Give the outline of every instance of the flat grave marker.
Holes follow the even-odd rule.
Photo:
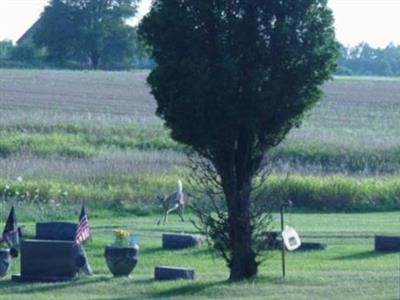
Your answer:
[[[170,280],[185,279],[194,280],[195,276],[195,270],[193,269],[180,267],[164,266],[156,266],[155,269],[154,274],[155,280]]]

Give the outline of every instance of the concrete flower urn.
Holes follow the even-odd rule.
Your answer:
[[[6,276],[7,272],[9,266],[11,261],[10,250],[8,249],[0,249],[0,277],[2,277]]]
[[[125,246],[107,245],[105,248],[105,257],[107,265],[110,271],[115,277],[124,276],[129,276],[135,267],[138,261],[139,249],[139,245]]]

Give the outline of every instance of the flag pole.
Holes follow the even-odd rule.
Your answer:
[[[286,273],[285,251],[285,245],[284,243],[282,234],[284,230],[284,208],[286,207],[290,207],[292,206],[292,202],[289,200],[286,202],[282,203],[280,207],[281,225],[281,232],[282,246],[281,250],[282,268],[282,278],[285,279]]]
[[[0,217],[0,221],[2,224],[4,211],[4,207],[6,200],[6,193],[9,191],[6,191],[5,187],[3,190],[3,194],[1,204]]]

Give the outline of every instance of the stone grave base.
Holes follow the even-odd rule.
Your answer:
[[[74,278],[70,277],[50,276],[23,276],[19,274],[17,275],[12,275],[11,279],[15,282],[57,282],[70,281]]]
[[[161,266],[156,266],[155,269],[154,274],[155,280],[171,280],[184,279],[188,279],[193,280],[195,276],[195,272],[194,269],[184,268],[179,267]]]

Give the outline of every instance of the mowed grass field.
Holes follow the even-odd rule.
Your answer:
[[[161,233],[165,231],[170,232],[195,232],[194,228],[189,222],[181,223],[176,216],[171,216],[165,228],[155,225],[158,216],[142,217],[124,217],[104,219],[100,218],[90,220],[92,231],[92,240],[84,245],[95,274],[91,277],[80,276],[68,283],[14,283],[7,277],[0,280],[0,299],[27,299],[31,300],[70,299],[208,299],[370,299],[398,299],[399,285],[399,253],[374,253],[373,248],[373,237],[374,233],[398,234],[400,213],[345,214],[295,214],[288,216],[288,220],[298,231],[304,241],[314,241],[326,243],[328,248],[324,251],[294,252],[286,253],[287,275],[284,281],[281,277],[280,251],[272,251],[267,254],[267,260],[260,268],[259,276],[255,279],[238,283],[227,283],[228,271],[222,259],[212,257],[207,246],[174,251],[161,249]],[[122,227],[139,234],[140,248],[139,262],[132,274],[131,278],[113,278],[107,269],[104,257],[104,246],[112,241],[112,229]],[[195,268],[197,278],[193,281],[158,282],[153,280],[154,269],[155,265],[169,265]],[[18,273],[19,266],[17,262],[10,270]],[[32,233],[33,223],[24,223]],[[280,226],[275,222],[275,228]]]
[[[184,179],[187,174],[183,147],[170,139],[168,131],[154,114],[156,105],[145,82],[148,71],[110,72],[0,70],[0,221],[4,222],[8,208],[15,203],[19,223],[33,233],[34,221],[57,220],[76,220],[81,200],[88,206],[93,235],[86,248],[96,276],[90,278],[80,277],[70,283],[44,284],[19,284],[11,282],[9,276],[0,280],[0,299],[259,299],[397,299],[399,291],[399,253],[380,254],[373,251],[373,234],[398,235],[400,230],[400,133],[400,86],[398,80],[336,78],[324,86],[325,95],[321,102],[307,115],[301,128],[293,129],[284,142],[272,151],[273,173],[267,184],[274,200],[291,198],[296,206],[287,219],[305,241],[319,241],[329,245],[326,251],[288,253],[287,280],[281,281],[280,254],[277,250],[269,253],[257,279],[235,284],[227,284],[228,271],[221,259],[212,257],[207,246],[179,251],[161,250],[161,232],[195,232],[190,222],[180,223],[173,214],[165,227],[156,226],[158,208],[155,202],[155,194],[173,192],[177,178]],[[141,250],[139,263],[131,279],[113,279],[107,269],[103,255],[104,246],[112,241],[112,229],[123,227],[139,234]],[[154,265],[179,265],[196,268],[197,276],[195,282],[153,282]],[[12,273],[19,271],[17,262],[11,269]],[[289,171],[289,181],[284,179]],[[353,211],[369,211],[360,214]]]

